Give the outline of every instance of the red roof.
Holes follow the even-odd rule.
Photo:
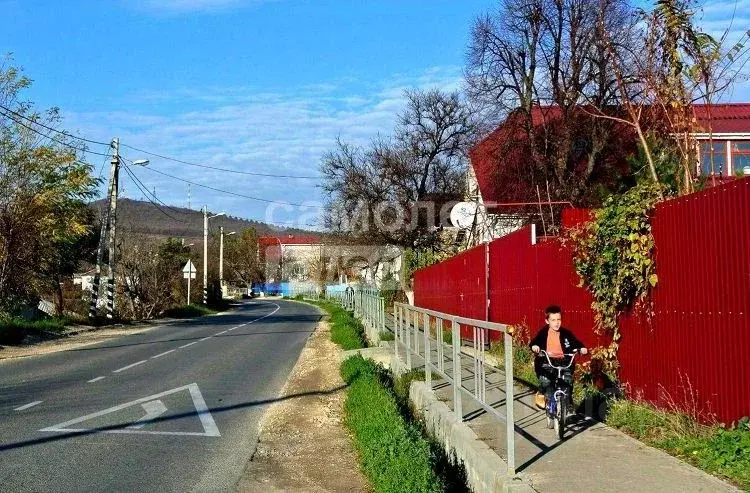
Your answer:
[[[471,149],[469,155],[484,202],[507,202],[524,201],[531,197],[536,201],[536,190],[531,190],[527,181],[521,178],[529,158],[528,151],[524,145],[513,145],[524,141],[525,134],[522,128],[522,116],[518,113],[512,113],[507,119]],[[714,133],[750,133],[750,103],[733,103],[711,105],[711,117],[709,121],[707,105],[694,105],[694,111],[699,127],[704,131],[708,131],[710,122],[710,127]],[[534,127],[556,120],[561,113],[560,107],[553,106],[537,107],[531,109],[531,116]],[[621,132],[616,138],[627,139],[628,132]],[[509,168],[518,168],[509,172]]]
[[[750,103],[734,103],[730,104],[715,104],[711,106],[711,116],[709,120],[708,105],[694,105],[695,114],[699,125],[708,133],[710,123],[710,129],[715,133],[750,133]]]

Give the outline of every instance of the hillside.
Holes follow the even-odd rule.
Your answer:
[[[119,199],[117,205],[117,226],[120,234],[135,233],[162,238],[172,237],[190,239],[198,239],[203,237],[203,216],[201,211],[178,207],[162,207],[163,212],[149,202],[126,199]],[[289,228],[279,229],[262,222],[230,216],[220,216],[210,220],[210,225],[212,232],[222,226],[227,231],[241,231],[248,228],[255,228],[258,235],[303,234],[311,232],[301,229]],[[89,204],[93,209],[98,210],[100,215],[105,205],[104,199]]]

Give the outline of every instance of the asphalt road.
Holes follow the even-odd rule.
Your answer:
[[[90,492],[107,491],[232,491],[257,443],[258,423],[266,407],[275,400],[321,314],[312,306],[282,301],[256,301],[244,303],[232,312],[159,328],[145,333],[117,338],[95,345],[47,355],[0,362],[0,491]]]

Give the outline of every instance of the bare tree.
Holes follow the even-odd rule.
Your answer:
[[[504,0],[494,14],[477,19],[473,27],[467,62],[467,83],[473,100],[494,106],[497,118],[505,120],[519,132],[506,135],[507,146],[522,147],[521,154],[531,157],[517,172],[519,179],[527,183],[530,196],[526,199],[535,199],[535,187],[550,184],[552,197],[576,201],[585,198],[593,180],[600,180],[607,163],[606,152],[614,124],[595,119],[581,110],[581,104],[590,98],[603,108],[617,104],[618,95],[609,57],[598,33],[601,20],[622,39],[629,38],[632,30],[631,12],[623,0],[531,0],[520,3]],[[508,149],[498,151],[498,161],[512,152]]]
[[[436,89],[427,91],[406,91],[407,106],[400,116],[392,138],[379,137],[367,148],[358,148],[338,139],[335,148],[324,156],[321,167],[324,178],[323,189],[328,198],[326,225],[335,231],[348,231],[369,242],[408,245],[435,226],[427,212],[420,212],[420,202],[429,202],[438,209],[444,201],[460,199],[462,195],[466,165],[465,153],[475,134],[476,128],[472,113],[457,92],[447,93]]]

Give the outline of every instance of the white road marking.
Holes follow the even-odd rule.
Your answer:
[[[14,411],[22,411],[30,408],[42,403],[44,401],[35,401],[16,408],[15,407]]]
[[[181,348],[185,348],[194,345],[201,341],[193,341],[195,342],[188,343],[179,347],[181,350]]]
[[[151,359],[154,359],[165,355],[175,351],[177,349],[173,349],[166,351],[151,357]]]
[[[86,382],[89,383],[93,383],[104,379],[107,377],[101,376],[94,378]]]
[[[134,424],[128,427],[130,429],[139,429],[163,414],[167,411],[167,408],[161,400],[156,400],[154,401],[149,401],[141,404],[141,405],[146,413],[146,415],[140,419]]]
[[[217,437],[221,435],[201,393],[196,383],[184,386],[115,406],[110,408],[39,430],[41,432],[63,432],[61,433],[96,431],[100,433],[125,434],[179,435],[184,436],[206,436]],[[108,430],[100,430],[85,428],[67,428],[67,427],[122,410],[132,406],[149,403],[149,407],[143,406],[147,413],[155,412],[161,408],[156,402],[162,397],[177,393],[184,390],[188,390],[190,394],[197,414],[204,429],[204,433],[189,432],[149,431],[131,428]],[[141,420],[133,424],[138,425]]]
[[[202,339],[200,339],[199,343],[200,342],[210,339],[210,338],[214,336],[209,336],[207,337],[206,337]]]
[[[146,360],[141,360],[141,361],[128,365],[119,369],[113,371],[113,373],[118,373],[126,370],[144,363],[148,361]]]
[[[222,331],[218,333],[214,334],[216,336],[224,334],[228,331],[227,330],[223,330],[225,331]]]

